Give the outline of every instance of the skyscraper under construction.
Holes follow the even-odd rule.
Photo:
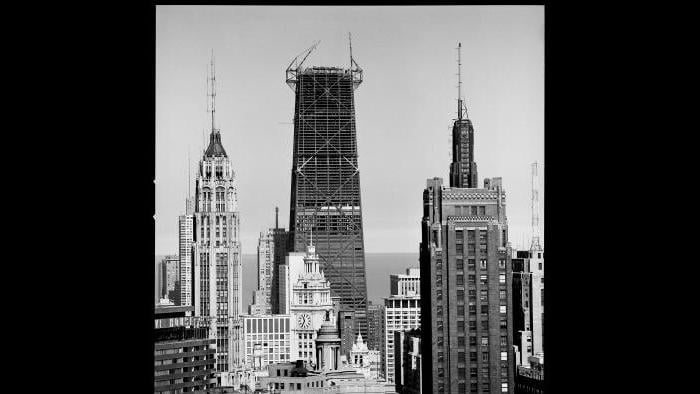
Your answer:
[[[312,236],[326,276],[330,280],[332,295],[340,297],[341,308],[355,311],[356,327],[366,338],[366,304],[367,296],[360,186],[355,123],[354,91],[362,81],[362,70],[353,59],[350,46],[350,68],[324,67],[301,67],[318,42],[292,61],[286,72],[286,81],[295,93],[294,138],[290,211],[290,247],[295,251],[303,253]]]

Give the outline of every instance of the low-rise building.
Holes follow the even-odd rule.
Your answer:
[[[241,323],[240,327],[234,334],[233,340],[238,342],[240,352],[237,367],[247,367],[256,370],[266,369],[266,365],[289,362],[292,358],[293,341],[291,315],[244,315],[240,318]]]
[[[350,352],[349,364],[353,368],[364,375],[368,380],[380,380],[380,375],[381,364],[380,361],[380,352],[377,350],[370,350],[359,332],[355,343],[354,343]]]
[[[515,384],[517,393],[521,393],[544,394],[544,353],[538,353],[533,356],[528,357],[529,365],[520,365],[516,367]]]

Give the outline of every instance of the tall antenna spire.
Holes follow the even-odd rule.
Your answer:
[[[280,228],[278,226],[278,216],[279,208],[277,207],[275,207],[275,229],[276,229]]]
[[[352,33],[348,32],[349,41],[349,45],[350,63],[350,69],[352,73],[353,62],[352,51],[352,49],[351,34]]]
[[[216,95],[215,86],[215,71],[214,54],[212,48],[211,52],[210,69],[210,76],[208,77],[208,81],[210,84],[208,94],[209,99],[208,103],[211,114],[211,130],[213,134],[216,130],[215,125],[215,99]]]
[[[458,45],[458,100],[458,119],[461,120],[462,118],[462,106],[461,85],[461,41]]]
[[[188,144],[188,183],[187,181],[188,186],[187,195],[187,199],[189,199],[191,195],[191,187],[190,189],[191,184],[190,179],[191,179],[190,174],[191,176],[191,171],[190,152],[190,148]]]
[[[461,87],[462,87],[461,74],[461,42],[460,42],[457,49],[458,51],[458,110],[458,120],[462,120],[464,117],[468,118],[468,114],[466,106],[462,98]]]
[[[530,248],[532,250],[542,250],[539,238],[539,215],[538,170],[537,161],[531,164],[531,180],[532,192],[531,199],[532,219],[531,226],[532,236]]]

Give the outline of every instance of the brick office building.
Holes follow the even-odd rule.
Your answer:
[[[474,128],[460,96],[458,100],[458,116],[453,125],[453,159],[450,168],[450,187],[444,186],[441,178],[428,179],[423,195],[422,239],[420,247],[421,290],[423,343],[422,356],[424,365],[423,392],[444,393],[471,393],[498,392],[513,393],[514,369],[512,347],[511,255],[507,237],[507,222],[505,208],[505,195],[500,178],[484,179],[484,188],[479,188],[474,155]]]

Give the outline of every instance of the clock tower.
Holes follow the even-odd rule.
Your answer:
[[[292,348],[292,360],[297,359],[306,360],[313,364],[315,360],[315,342],[318,332],[325,320],[327,315],[332,315],[333,306],[330,293],[330,282],[326,279],[323,271],[320,267],[319,259],[314,245],[310,243],[303,258],[303,266],[298,270],[289,270],[296,273],[295,277],[290,277],[291,290],[290,305],[290,313],[293,319]]]

